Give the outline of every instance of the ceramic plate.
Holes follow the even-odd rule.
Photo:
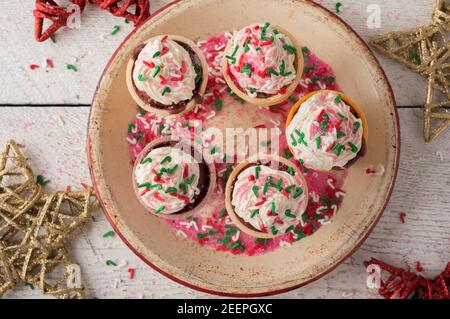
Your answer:
[[[94,186],[105,213],[116,231],[131,249],[149,265],[178,282],[203,291],[224,295],[253,296],[283,292],[306,284],[329,272],[354,252],[368,235],[379,219],[386,205],[392,190],[397,172],[399,153],[399,138],[398,117],[392,92],[384,73],[363,40],[347,25],[332,13],[309,1],[278,0],[186,0],[173,3],[155,14],[146,23],[129,35],[110,60],[99,83],[92,105],[89,126],[87,148]],[[253,23],[270,21],[289,30],[303,46],[307,46],[321,59],[331,66],[341,89],[359,103],[367,116],[370,135],[366,155],[349,169],[344,189],[348,193],[331,224],[322,227],[311,236],[302,239],[289,247],[283,247],[260,256],[234,255],[204,247],[193,241],[181,239],[165,221],[146,212],[135,197],[130,180],[132,169],[126,138],[127,127],[136,115],[136,106],[126,88],[125,73],[127,61],[136,47],[150,37],[159,34],[178,34],[197,40]],[[386,172],[381,176],[368,176],[365,172],[365,167],[382,165]],[[232,112],[223,113],[230,118],[234,116]]]

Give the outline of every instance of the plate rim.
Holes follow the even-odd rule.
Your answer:
[[[292,0],[295,2],[305,2],[314,7],[321,10],[336,22],[341,23],[346,30],[354,35],[368,55],[372,58],[374,63],[386,85],[390,98],[393,102],[393,113],[395,120],[396,143],[395,158],[395,165],[391,182],[383,205],[377,217],[368,229],[366,233],[354,246],[351,250],[332,266],[308,280],[288,287],[263,292],[251,293],[232,293],[204,288],[190,283],[174,276],[154,264],[139,252],[118,228],[101,197],[96,180],[93,161],[91,134],[92,106],[97,98],[100,85],[115,57],[132,35],[139,30],[153,18],[166,9],[183,1],[184,0],[174,0],[154,12],[140,25],[132,30],[124,39],[114,52],[105,66],[99,79],[93,96],[89,113],[86,138],[86,150],[88,163],[92,184],[103,212],[111,226],[119,237],[133,253],[141,259],[146,264],[167,278],[184,286],[198,291],[225,297],[238,297],[242,298],[271,296],[291,291],[307,285],[321,278],[334,270],[358,250],[372,232],[384,213],[392,194],[397,180],[400,161],[401,139],[400,122],[396,99],[392,87],[386,74],[379,61],[372,50],[362,37],[346,22],[333,12],[322,5],[311,0]]]

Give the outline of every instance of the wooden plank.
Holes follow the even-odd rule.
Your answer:
[[[366,275],[363,262],[373,256],[398,265],[414,268],[416,261],[420,261],[425,269],[425,276],[436,276],[450,259],[450,159],[450,132],[446,132],[440,139],[427,145],[422,140],[420,111],[410,109],[400,109],[402,139],[400,171],[396,187],[388,207],[374,231],[360,249],[350,258],[330,274],[306,287],[278,296],[297,298],[354,298],[377,297],[376,292],[366,289]],[[89,108],[72,108],[32,107],[12,108],[0,108],[0,144],[12,138],[25,145],[24,151],[35,171],[50,179],[49,190],[62,189],[69,184],[75,186],[90,180],[84,147]],[[211,297],[206,294],[197,292],[172,282],[144,264],[117,238],[102,238],[103,233],[112,230],[102,213],[97,211],[94,216],[95,220],[87,225],[82,234],[74,239],[70,246],[75,259],[81,265],[90,296],[101,298],[136,298],[145,297],[174,298]],[[20,286],[6,294],[5,298],[37,298],[42,296],[38,290],[32,290],[28,287]],[[136,268],[136,278],[130,281],[126,269],[114,269],[105,265],[107,258],[119,262],[126,260],[129,267]],[[399,218],[400,211],[406,213],[406,223],[402,224]],[[114,287],[120,279],[119,288]]]
[[[97,82],[104,67],[112,54],[126,36],[133,28],[132,24],[125,24],[123,19],[116,18],[94,6],[88,6],[82,17],[81,29],[64,31],[57,34],[57,42],[36,43],[33,38],[33,1],[16,1],[12,3],[0,2],[0,19],[2,23],[0,60],[3,74],[9,75],[0,77],[0,104],[90,104]],[[428,0],[416,0],[413,5],[410,0],[385,1],[380,5],[381,13],[381,28],[371,30],[367,25],[367,6],[375,1],[369,0],[342,1],[343,6],[339,15],[346,21],[367,41],[371,36],[393,30],[400,30],[429,23],[434,1]],[[426,90],[425,80],[397,63],[379,56],[394,89],[398,105],[420,105],[424,103]],[[44,66],[47,58],[51,58],[56,68],[50,70],[43,67],[33,71],[29,69],[29,64],[38,64]],[[168,3],[168,0],[151,0],[152,12]],[[317,1],[334,12],[336,1],[332,0]],[[65,69],[68,63],[76,65],[78,73]],[[110,35],[115,25],[121,26],[121,31],[114,36]]]

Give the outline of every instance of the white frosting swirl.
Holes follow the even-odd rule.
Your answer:
[[[263,24],[260,23],[249,26],[242,29],[235,34],[232,40],[232,44],[229,48],[229,52],[226,53],[231,74],[236,80],[240,87],[246,91],[248,95],[256,97],[258,92],[270,95],[277,94],[283,88],[291,84],[296,76],[296,71],[294,66],[294,62],[296,57],[296,50],[289,38],[274,28],[269,23]]]
[[[256,229],[260,231],[271,233],[277,235],[293,229],[300,221],[304,210],[306,198],[305,197],[303,181],[297,174],[293,172],[294,175],[288,172],[279,170],[263,165],[259,165],[246,168],[239,174],[234,184],[232,196],[232,204],[237,215]]]
[[[163,37],[154,38],[148,42],[139,54],[135,62],[133,73],[133,80],[137,89],[146,93],[152,99],[165,105],[170,105],[179,103],[179,102],[192,99],[194,90],[196,85],[195,81],[196,75],[192,60],[187,50],[175,41]]]
[[[193,202],[193,198],[199,193],[198,185],[200,170],[199,165],[191,155],[185,152],[180,148],[165,146],[151,150],[148,154],[136,167],[134,175],[140,197],[145,204],[153,210],[162,214],[172,214],[180,211],[188,204]]]
[[[327,171],[335,167],[344,167],[351,159],[355,158],[361,148],[363,135],[362,121],[353,114],[349,105],[342,101],[339,95],[334,92],[319,92],[308,99],[301,105],[286,130],[286,137],[295,157],[302,160],[305,167],[318,170]]]

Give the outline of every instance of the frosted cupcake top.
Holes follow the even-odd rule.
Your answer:
[[[311,169],[326,171],[333,169],[335,167],[343,167],[351,160],[356,157],[362,146],[363,136],[362,121],[354,115],[350,106],[346,104],[336,92],[319,92],[302,103],[290,123],[286,129],[287,141],[295,157],[303,162],[304,166]]]
[[[274,95],[282,92],[285,87],[290,85],[296,76],[296,72],[294,64],[297,51],[290,39],[285,35],[273,27],[268,22],[264,24],[258,23],[244,28],[236,32],[231,40],[232,41],[226,56],[228,63],[230,73],[240,87],[250,96],[257,97],[259,92],[266,95]]]
[[[306,198],[304,191],[303,179],[291,168],[286,171],[276,169],[263,165],[249,166],[241,172],[234,183],[232,195],[232,204],[235,212],[243,221],[249,224],[258,231],[270,233],[276,235],[291,231],[300,221],[304,212]]]
[[[133,80],[137,89],[145,93],[152,99],[162,104],[167,105],[177,104],[180,102],[192,99],[196,85],[196,79],[197,75],[189,52],[181,45],[165,36],[161,36],[150,40],[139,53],[135,62],[133,73]]]
[[[164,146],[152,150],[148,154],[135,168],[134,176],[140,198],[146,205],[157,213],[166,214],[173,214],[178,212],[193,202],[200,191],[198,187],[200,172],[199,164],[195,161],[194,157],[179,148],[168,146]]]

